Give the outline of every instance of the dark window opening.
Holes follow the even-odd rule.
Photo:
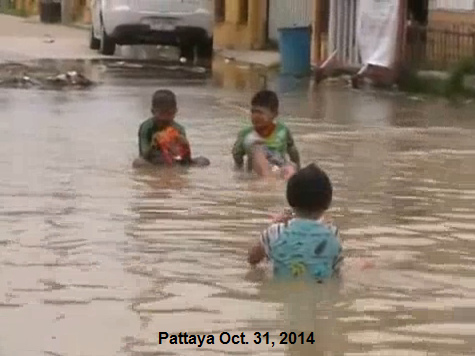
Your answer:
[[[428,17],[429,13],[428,8],[428,0],[408,0],[407,7],[407,16],[406,20],[410,20],[410,26],[407,27],[406,32],[406,43],[405,54],[406,58],[412,65],[423,66],[426,64],[427,58],[426,48],[427,42],[427,33]]]
[[[408,18],[412,20],[418,24],[423,26],[427,25],[428,21],[428,0],[409,0],[408,3],[408,8],[407,15],[408,13]]]
[[[249,11],[249,0],[239,0],[239,24],[246,24],[248,23]]]
[[[220,23],[225,21],[225,1],[227,0],[215,0],[215,16],[216,22]]]

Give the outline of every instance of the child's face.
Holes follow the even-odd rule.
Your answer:
[[[177,111],[177,109],[169,109],[165,110],[157,109],[152,108],[152,112],[155,123],[159,126],[165,126],[173,121],[176,115]]]
[[[251,109],[251,118],[252,124],[254,128],[259,134],[267,132],[272,126],[273,128],[274,120],[277,114],[269,109],[264,107],[254,106]]]

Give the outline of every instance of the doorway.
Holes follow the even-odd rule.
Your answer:
[[[429,0],[407,0],[407,13],[406,20],[408,24],[406,36],[406,59],[411,66],[422,67],[426,61],[427,52],[426,48],[427,44],[427,30],[429,10]]]

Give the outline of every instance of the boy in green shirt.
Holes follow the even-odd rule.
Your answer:
[[[139,150],[140,159],[135,162],[136,167],[144,164],[167,165],[190,165],[194,164],[201,165],[208,165],[209,161],[202,156],[192,160],[190,145],[187,139],[184,127],[178,123],[174,121],[177,111],[177,103],[175,94],[171,91],[162,89],[155,92],[152,99],[152,118],[147,119],[141,124],[138,132]]]
[[[278,114],[279,105],[279,101],[275,92],[267,90],[263,90],[254,95],[251,101],[251,119],[252,125],[240,131],[232,150],[233,159],[237,168],[242,168],[244,164],[244,156],[248,156],[248,170],[254,170],[259,176],[268,177],[277,172],[286,180],[300,168],[300,159],[298,150],[295,144],[291,133],[287,126],[280,122],[274,122]],[[290,162],[287,160],[286,155],[290,157]]]

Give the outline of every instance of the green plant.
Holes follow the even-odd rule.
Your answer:
[[[421,76],[416,70],[406,67],[401,69],[397,82],[398,88],[402,91],[410,93],[424,94],[439,95],[443,95],[444,91],[444,79],[439,77],[433,76]]]
[[[467,88],[465,85],[465,81],[466,75],[475,74],[475,58],[465,58],[456,65],[453,68],[450,72],[448,79],[446,80],[444,94],[449,98],[454,98],[460,95],[465,96],[471,96],[475,94],[475,90],[472,88]]]
[[[403,67],[400,71],[397,84],[399,89],[405,92],[411,93],[424,94],[439,96],[443,96],[451,100],[454,100],[459,97],[475,97],[475,88],[465,85],[465,79],[467,75],[475,74],[475,58],[465,58],[458,63],[449,71],[448,76],[442,74],[432,74],[422,75],[412,68],[408,67]]]

